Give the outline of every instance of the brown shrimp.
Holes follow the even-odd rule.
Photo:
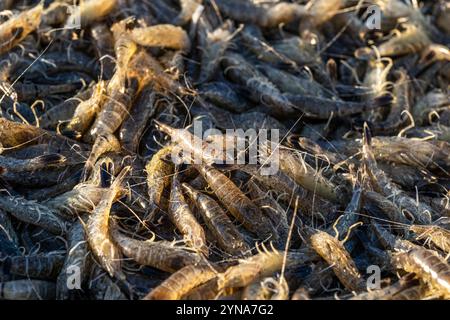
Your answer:
[[[272,238],[277,240],[278,236],[269,219],[264,216],[256,205],[225,175],[218,170],[206,165],[194,165],[208,183],[214,193],[221,202],[236,219],[243,224],[246,229],[256,234],[262,239]]]
[[[80,283],[83,284],[87,278],[89,269],[91,264],[91,259],[89,255],[89,246],[86,239],[86,234],[83,225],[81,221],[76,221],[68,232],[68,252],[65,258],[64,264],[61,271],[58,276],[56,284],[56,298],[59,300],[67,300],[70,296],[70,290],[68,286],[69,281],[71,281],[70,277],[73,273],[74,268],[78,268],[80,277]]]
[[[201,6],[202,0],[180,0],[181,10],[177,16],[173,21],[173,25],[183,26],[191,20],[194,14]]]
[[[190,50],[191,45],[190,40],[186,32],[180,27],[172,25],[166,24],[157,25],[143,28],[136,28],[130,31],[130,38],[138,44],[143,46],[156,47],[160,47],[178,50],[182,50],[186,52]]]
[[[109,219],[111,207],[113,203],[122,192],[122,183],[130,169],[130,167],[125,167],[116,178],[106,194],[105,193],[93,212],[89,217],[86,226],[86,234],[92,253],[100,264],[108,273],[112,277],[116,277],[122,280],[124,279],[124,275],[121,269],[121,254],[119,249],[113,242],[109,233]]]
[[[268,277],[263,279],[256,281],[246,287],[243,291],[242,296],[242,300],[288,300],[289,289],[286,281],[283,277],[281,280],[277,280],[271,277]]]
[[[92,96],[88,99],[82,102],[77,106],[75,110],[72,118],[69,123],[65,126],[64,131],[67,132],[67,131],[71,132],[75,135],[83,135],[86,130],[88,129],[96,114],[99,112],[104,95],[105,91],[105,83],[101,80],[95,87]]]
[[[92,149],[88,159],[86,160],[82,177],[82,181],[87,181],[89,175],[94,167],[95,163],[101,155],[111,151],[119,151],[121,148],[120,143],[114,135],[110,133],[106,133],[106,134],[98,136],[95,141]]]
[[[0,208],[8,212],[16,218],[27,223],[38,226],[56,235],[63,235],[66,231],[66,223],[59,217],[57,212],[44,205],[38,203],[34,201],[23,199],[25,198],[3,195],[0,198]]]
[[[343,285],[350,291],[365,291],[366,287],[365,283],[352,258],[341,242],[327,233],[322,231],[317,231],[310,237],[311,244],[314,249],[327,263],[331,265],[335,274]]]
[[[25,11],[16,16],[11,18],[7,21],[1,24],[0,25],[0,54],[7,52],[19,43],[38,27],[40,23],[43,10],[43,4],[40,4],[35,7],[31,9]]]
[[[373,144],[367,124],[364,125],[363,148],[364,168],[377,192],[381,193],[389,197],[393,197],[393,201],[401,210],[405,209],[412,214],[417,221],[422,224],[427,224],[431,223],[431,217],[435,214],[429,206],[423,203],[417,203],[417,201],[407,195],[390,180],[383,171],[378,168],[372,147]],[[415,147],[413,149],[416,154],[420,154]],[[409,144],[408,144],[408,150],[413,147]],[[392,150],[390,147],[390,154],[393,155]]]
[[[213,233],[221,248],[233,255],[242,255],[250,251],[250,249],[245,242],[242,235],[240,234],[238,230],[232,223],[224,211],[219,205],[218,203],[208,196],[194,189],[186,183],[183,183],[182,187],[198,208],[202,216],[210,231]]]
[[[247,286],[257,279],[269,276],[282,269],[284,261],[284,255],[282,251],[274,250],[269,250],[262,245],[262,250],[257,254],[243,260],[239,260],[239,264],[234,266],[229,267],[226,271],[218,275],[218,285],[221,290],[223,289]],[[311,256],[302,252],[289,251],[287,254],[286,263],[287,266],[299,265],[310,261]]]
[[[447,254],[450,254],[450,231],[441,227],[437,225],[411,225],[408,230],[412,231],[418,240],[425,240],[426,244],[430,242]]]
[[[183,296],[189,293],[194,288],[216,277],[217,273],[211,265],[189,265],[177,271],[162,283],[151,291],[142,299],[147,300],[178,300]]]
[[[415,273],[418,278],[428,285],[432,293],[442,297],[445,299],[450,299],[450,267],[446,261],[433,251],[422,248],[416,248],[406,252],[397,254],[394,259],[398,267],[400,267],[407,272]]]
[[[205,232],[202,227],[196,219],[190,209],[185,199],[181,189],[181,185],[176,174],[172,179],[172,181],[168,214],[171,220],[178,229],[183,235],[188,245],[201,252],[207,255],[209,250],[206,244]]]
[[[377,46],[375,51],[369,48],[362,48],[355,51],[355,56],[359,58],[369,58],[378,54],[383,57],[390,56],[396,56],[419,52],[431,44],[429,37],[420,25],[409,24],[405,24],[404,31]]]
[[[132,259],[141,265],[148,266],[172,273],[176,272],[186,266],[193,265],[197,265],[202,259],[200,255],[189,251],[184,248],[171,243],[167,241],[156,241],[152,240],[142,241],[130,238],[124,235],[118,230],[116,221],[111,224],[111,236],[124,255]]]
[[[0,298],[7,300],[53,300],[55,297],[55,283],[41,280],[12,280],[14,281],[0,282]]]

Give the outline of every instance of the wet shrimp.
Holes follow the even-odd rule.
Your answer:
[[[100,264],[108,273],[112,277],[116,277],[122,281],[125,277],[122,270],[121,255],[119,248],[113,242],[109,233],[109,220],[111,207],[113,203],[122,193],[122,184],[131,167],[125,167],[115,179],[108,192],[104,194],[101,200],[89,217],[86,226],[86,234],[89,245],[94,256]]]
[[[184,238],[188,245],[198,251],[207,255],[209,250],[206,241],[205,233],[202,227],[194,216],[187,203],[182,192],[181,184],[178,179],[178,175],[174,175],[172,180],[168,213],[171,220],[178,229],[183,234]]]
[[[146,295],[143,299],[146,300],[178,300],[183,296],[189,293],[194,288],[214,278],[217,274],[213,267],[209,265],[199,265],[195,266],[189,265],[177,271]]]
[[[43,11],[43,4],[40,4],[35,7],[31,9],[25,11],[1,24],[0,25],[0,54],[7,52],[12,48],[18,44],[39,26],[41,18]]]
[[[49,154],[47,155],[42,155],[37,157],[26,159],[16,159],[9,157],[0,156],[0,160],[1,176],[9,173],[15,173],[25,171],[34,171],[45,168],[49,166],[57,166],[64,165],[67,159],[63,155],[57,154]]]
[[[210,197],[194,189],[184,182],[182,186],[186,193],[199,209],[203,219],[212,233],[213,233],[221,248],[233,255],[243,255],[250,251],[250,249],[245,242],[243,237],[232,223],[226,214],[216,201]]]
[[[260,237],[260,239],[277,239],[278,236],[269,219],[263,215],[258,207],[224,174],[217,170],[209,166],[203,165],[194,165],[208,183],[214,193],[220,201],[236,219],[237,221],[241,222],[246,229],[254,233]]]
[[[118,230],[116,221],[111,226],[111,236],[124,255],[132,259],[141,265],[148,266],[168,272],[173,273],[183,268],[183,267],[192,265],[194,266],[201,262],[201,256],[183,247],[170,242],[161,240],[159,241],[150,240],[144,241],[133,239],[124,235]]]

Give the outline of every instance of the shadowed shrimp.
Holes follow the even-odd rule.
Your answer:
[[[181,10],[175,19],[173,20],[173,24],[176,25],[182,26],[189,22],[192,18],[194,14],[198,9],[201,6],[202,0],[180,0]]]
[[[335,274],[344,286],[351,291],[365,291],[366,289],[365,283],[354,262],[350,255],[344,247],[342,243],[325,232],[317,231],[310,237],[311,244],[314,249],[327,263],[331,265]]]
[[[55,297],[55,284],[51,282],[39,280],[13,280],[15,281],[0,282],[0,297],[6,300],[53,300]]]
[[[383,171],[378,168],[371,145],[373,143],[366,123],[364,127],[363,147],[364,167],[376,191],[383,194],[388,197],[392,197],[394,204],[402,210],[407,210],[420,224],[427,224],[431,223],[432,215],[435,215],[434,211],[427,205],[423,203],[417,203],[417,201],[407,195],[391,181]],[[418,149],[416,148],[411,149],[411,143],[409,143],[407,148],[410,150],[414,150],[415,154],[418,154]],[[394,149],[390,148],[390,155]]]
[[[143,46],[154,47],[160,47],[178,50],[182,50],[186,52],[190,50],[191,45],[190,40],[186,32],[182,28],[172,25],[166,24],[157,25],[143,28],[136,28],[130,31],[130,38],[138,44]]]
[[[284,277],[281,282],[272,277],[268,277],[263,279],[255,281],[244,289],[242,296],[242,300],[287,300],[288,298],[289,290],[288,285]]]
[[[447,262],[433,251],[421,248],[416,248],[404,253],[399,253],[394,258],[398,266],[405,270],[405,271],[415,273],[418,278],[428,285],[432,293],[442,297],[445,299],[450,299],[450,267]]]
[[[14,172],[29,171],[33,171],[37,170],[42,169],[48,166],[53,166],[64,165],[67,159],[63,156],[59,154],[49,154],[47,155],[42,155],[34,158],[28,159],[16,159],[9,157],[0,156],[0,166],[3,172],[2,171],[1,175],[5,175],[4,171],[14,173]]]
[[[121,269],[121,253],[114,243],[113,243],[109,234],[109,219],[111,207],[113,203],[122,193],[122,183],[130,169],[130,167],[125,167],[116,178],[106,194],[105,193],[93,212],[89,217],[86,227],[87,238],[92,252],[99,263],[108,273],[112,277],[116,277],[122,281],[125,277]]]
[[[261,209],[271,221],[273,225],[277,231],[279,235],[280,241],[280,245],[283,249],[288,237],[289,226],[286,211],[271,195],[266,193],[255,181],[249,180],[247,184],[249,191],[250,196],[257,206],[259,206]]]
[[[226,21],[223,25],[216,29],[212,32],[207,31],[205,42],[202,52],[200,72],[198,82],[201,83],[209,81],[215,74],[219,66],[221,58],[229,46],[234,35],[232,32],[232,25],[230,21]]]
[[[57,279],[56,290],[56,298],[59,300],[65,300],[70,298],[71,290],[67,287],[71,280],[70,277],[72,275],[74,267],[78,267],[80,278],[80,283],[83,284],[88,276],[88,271],[91,263],[91,259],[89,255],[89,247],[86,238],[85,230],[81,221],[76,221],[68,232],[68,252],[65,258],[64,264],[60,273]]]
[[[168,212],[170,219],[183,235],[188,245],[201,252],[208,255],[208,248],[206,244],[206,240],[204,231],[202,227],[198,222],[192,213],[182,193],[181,185],[176,174],[172,179],[172,183],[170,197]]]
[[[448,109],[450,105],[450,99],[449,95],[439,90],[436,89],[429,92],[418,100],[415,104],[412,109],[412,114],[414,118],[415,124],[422,125],[430,121],[430,115],[434,113],[439,113],[443,111]]]
[[[147,121],[152,117],[156,110],[156,101],[155,103],[156,93],[149,87],[144,88],[136,102],[133,106],[127,119],[122,124],[119,134],[122,145],[124,149],[134,153],[138,153],[140,139],[145,129]]]
[[[51,252],[47,254],[41,254],[21,256],[13,256],[7,257],[5,261],[3,261],[3,269],[7,272],[16,275],[34,278],[51,280],[56,278],[62,267],[64,260],[64,256],[59,252]]]
[[[214,1],[221,12],[230,17],[234,20],[242,22],[256,24],[262,27],[274,27],[282,23],[288,23],[296,19],[305,14],[305,8],[302,6],[297,4],[282,2],[266,7],[252,3],[251,1],[245,0],[214,0]]]
[[[279,238],[269,219],[263,215],[258,207],[225,175],[219,171],[211,167],[203,165],[202,166],[194,165],[208,183],[213,192],[221,202],[236,219],[243,224],[246,229],[254,233],[260,237],[260,239],[275,238]]]
[[[0,25],[0,54],[7,52],[12,48],[22,41],[25,37],[36,29],[39,25],[41,20],[41,16],[43,11],[43,4],[40,4],[33,8],[23,12],[16,16],[11,18],[5,22]]]
[[[221,248],[233,255],[242,255],[251,250],[246,244],[242,236],[237,229],[232,223],[222,208],[218,204],[218,203],[208,196],[194,189],[186,183],[183,183],[182,187],[198,208],[203,218],[211,232],[213,233]]]
[[[92,39],[94,45],[97,50],[97,58],[101,60],[102,68],[104,76],[103,79],[111,79],[114,73],[114,63],[112,60],[114,53],[114,46],[113,48],[114,40],[113,35],[106,23],[99,23],[92,26],[90,32]]]
[[[208,265],[198,265],[196,266],[187,266],[181,269],[172,275],[157,287],[153,289],[150,293],[143,298],[145,300],[179,300],[184,295],[189,293],[194,288],[208,281],[216,276],[218,272]]]
[[[201,256],[189,251],[185,250],[185,248],[181,247],[167,241],[156,241],[152,240],[142,241],[129,238],[118,231],[116,222],[111,222],[111,236],[124,255],[132,259],[141,265],[153,267],[164,271],[173,273],[181,269],[186,266],[193,265],[197,265],[201,260]]]
[[[63,235],[66,231],[66,225],[64,221],[58,217],[58,213],[46,206],[38,203],[37,202],[24,199],[25,198],[3,195],[0,198],[0,208],[8,212],[16,218],[27,223],[38,226],[56,235]]]

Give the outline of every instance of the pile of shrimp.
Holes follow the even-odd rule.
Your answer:
[[[450,50],[450,6],[447,1],[359,0],[159,0],[143,1],[121,0],[2,0],[0,10],[0,299],[98,299],[102,300],[175,299],[307,300],[314,299],[450,299]],[[228,134],[229,128],[239,132],[269,130],[276,143],[259,143],[258,156],[251,155],[255,141]],[[205,152],[224,142],[244,145],[242,154]],[[267,175],[268,162],[278,168]]]

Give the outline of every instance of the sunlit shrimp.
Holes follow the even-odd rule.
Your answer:
[[[217,275],[217,271],[215,271],[211,265],[190,265],[181,269],[172,275],[157,287],[152,290],[148,295],[144,297],[144,300],[179,300],[184,295],[190,292],[194,288],[204,283],[213,278]]]
[[[426,243],[430,243],[430,242],[447,254],[450,254],[450,231],[441,227],[437,225],[411,225],[408,229],[413,232],[417,239],[418,240],[425,240]]]
[[[218,203],[208,196],[194,189],[186,183],[183,183],[182,187],[198,208],[205,222],[212,233],[213,233],[221,248],[233,255],[242,255],[251,250],[246,244],[242,236],[223,210],[218,204]]]
[[[418,278],[428,285],[432,293],[442,297],[445,299],[450,299],[450,267],[446,261],[433,251],[422,248],[416,248],[406,252],[397,254],[394,258],[398,266],[405,270],[405,271],[415,273]]]
[[[352,258],[341,242],[327,233],[322,231],[317,231],[310,237],[311,244],[314,249],[327,263],[331,265],[334,272],[340,281],[348,290],[355,291],[364,291],[366,288],[365,282],[358,270]]]
[[[182,28],[173,25],[165,24],[162,24],[153,26],[141,28],[136,28],[130,31],[130,38],[138,44],[143,46],[154,47],[160,47],[172,49],[181,50],[188,52],[191,46],[190,40],[186,32]]]
[[[201,256],[195,253],[189,251],[182,247],[166,241],[156,241],[152,240],[142,241],[130,238],[124,235],[118,230],[116,222],[111,222],[111,236],[124,255],[132,259],[142,265],[148,266],[172,273],[176,272],[186,266],[193,265],[197,265],[201,260]]]
[[[107,152],[114,151],[119,151],[121,147],[119,142],[116,137],[112,134],[106,133],[107,134],[98,136],[94,143],[93,148],[90,154],[88,159],[86,161],[83,174],[82,181],[86,181],[94,166],[99,157]]]
[[[238,265],[229,267],[226,271],[218,275],[218,285],[220,289],[224,289],[238,287],[246,287],[254,281],[259,278],[270,276],[282,269],[284,259],[284,255],[282,251],[273,250],[269,250],[263,246],[261,251],[257,254],[251,257],[239,261]],[[287,266],[302,264],[309,261],[310,257],[305,253],[291,251],[287,253],[287,258],[286,260]]]
[[[0,25],[0,54],[7,52],[12,48],[22,41],[26,36],[32,32],[38,27],[40,23],[43,10],[43,4],[40,4],[35,7],[31,9],[25,11],[1,24]]]
[[[109,219],[111,207],[113,203],[122,192],[122,183],[130,169],[130,167],[125,167],[115,179],[108,192],[103,195],[102,199],[96,207],[92,214],[90,215],[86,225],[86,235],[92,252],[97,260],[103,268],[107,271],[110,276],[120,279],[124,279],[124,275],[121,269],[121,254],[118,248],[111,239],[109,232]]]
[[[64,131],[71,132],[74,136],[78,135],[82,136],[89,127],[95,116],[99,112],[101,105],[103,98],[104,100],[105,87],[105,83],[101,80],[95,87],[92,96],[88,99],[82,102],[77,106],[75,110],[72,118],[69,123],[65,126]]]
[[[381,193],[388,197],[392,198],[394,203],[402,210],[407,210],[420,224],[427,224],[431,223],[431,219],[434,214],[433,210],[427,205],[423,203],[417,203],[417,201],[407,195],[390,180],[383,171],[378,168],[374,155],[372,147],[373,142],[371,137],[366,123],[364,127],[363,147],[364,167],[376,191]],[[417,148],[414,148],[415,154],[420,154]],[[408,145],[408,150],[412,147],[410,142]],[[390,155],[394,149],[390,148]]]
[[[86,238],[85,230],[81,221],[76,221],[68,232],[68,251],[62,269],[57,278],[56,291],[56,298],[59,300],[67,300],[70,296],[70,288],[66,285],[70,282],[70,277],[73,273],[74,268],[77,267],[79,271],[80,280],[80,284],[82,284],[86,281],[91,261],[89,254],[89,247]]]
[[[432,43],[421,25],[405,24],[404,26],[405,30],[385,42],[382,43],[375,48],[381,57],[396,56],[419,52]],[[373,50],[369,48],[361,48],[355,51],[355,56],[359,58],[369,58],[375,56],[375,54]]]
[[[237,220],[242,223],[245,228],[259,236],[262,239],[272,238],[277,240],[278,236],[269,219],[262,214],[260,210],[235,184],[225,175],[216,169],[205,165],[194,165],[208,183],[214,193],[221,202],[236,219]]]
[[[190,209],[183,195],[180,182],[176,174],[172,179],[170,198],[168,213],[171,220],[183,235],[188,245],[201,252],[208,254],[208,248],[206,244],[206,240],[204,231],[202,227],[196,219]]]
[[[6,300],[53,300],[55,297],[55,284],[51,282],[39,280],[12,280],[14,281],[0,282],[0,297]]]
[[[93,23],[101,20],[111,13],[115,8],[117,4],[118,0],[88,0],[82,2],[72,14],[68,17],[66,22],[65,27],[70,29],[74,27],[74,23],[80,21],[82,27],[86,27]]]

